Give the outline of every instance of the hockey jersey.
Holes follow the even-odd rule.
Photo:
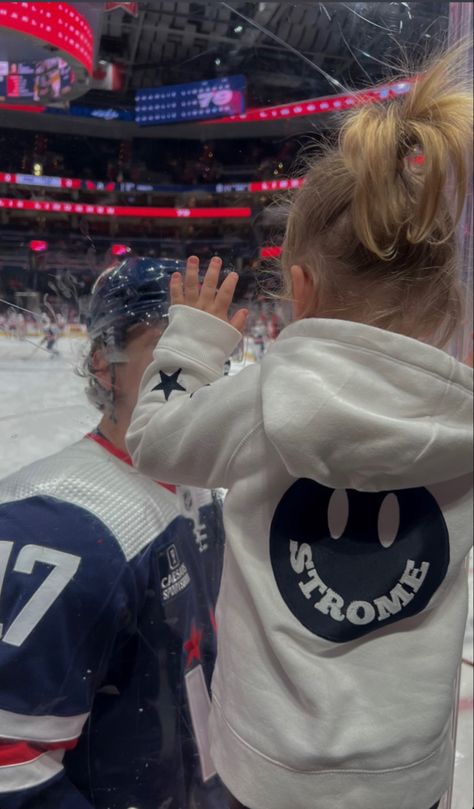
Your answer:
[[[209,491],[164,486],[147,479],[131,467],[128,458],[94,434],[59,453],[27,467],[0,482],[0,809],[130,809],[223,809],[227,804],[210,758],[207,729],[210,678],[215,656],[215,623],[213,610],[219,584],[223,543],[219,508]]]

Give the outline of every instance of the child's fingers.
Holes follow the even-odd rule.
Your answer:
[[[242,333],[244,331],[248,316],[248,309],[239,309],[230,320],[230,324],[235,328]]]
[[[184,304],[183,282],[180,272],[174,272],[171,277],[170,282],[170,305]]]
[[[214,313],[219,317],[223,319],[227,319],[228,310],[232,301],[239,278],[238,274],[235,272],[231,272],[222,283],[217,293],[215,298]]]
[[[211,259],[202,284],[200,292],[200,306],[206,310],[213,305],[216,295],[216,291],[220,272],[222,265],[222,260],[216,256]]]
[[[199,259],[195,256],[190,256],[187,260],[186,265],[184,285],[184,303],[191,306],[195,306],[199,298]]]

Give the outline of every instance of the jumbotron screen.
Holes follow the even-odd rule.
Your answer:
[[[203,120],[245,113],[245,102],[246,80],[242,74],[213,80],[207,80],[191,83],[139,90],[136,94],[136,123],[143,126]]]
[[[53,57],[35,62],[27,62],[17,63],[5,61],[0,61],[0,101],[12,99],[30,99],[34,101],[39,101],[46,97],[48,101],[52,100],[61,99],[63,95],[69,93],[74,82],[74,71],[66,61],[58,57]]]

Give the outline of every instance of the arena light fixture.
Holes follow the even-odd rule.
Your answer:
[[[31,240],[28,245],[31,252],[36,253],[43,253],[47,251],[48,247],[48,243],[43,240]]]
[[[110,251],[112,256],[117,257],[121,257],[126,255],[131,252],[131,248],[124,244],[120,244],[112,244]]]
[[[263,246],[260,250],[260,258],[277,258],[281,255],[282,249],[280,246]]]

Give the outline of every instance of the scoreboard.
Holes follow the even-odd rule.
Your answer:
[[[245,112],[245,100],[246,78],[242,75],[157,88],[149,88],[137,91],[136,96],[135,120],[137,124],[144,126],[204,120],[240,114]]]

